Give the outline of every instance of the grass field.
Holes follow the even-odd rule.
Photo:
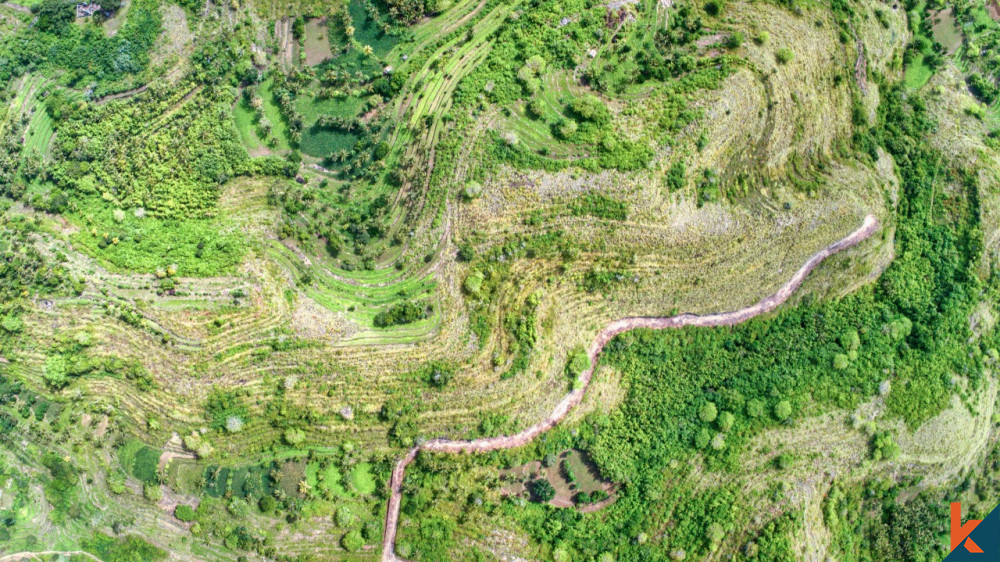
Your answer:
[[[376,56],[383,57],[389,53],[398,42],[397,38],[383,32],[378,21],[372,19],[367,11],[363,0],[350,0],[349,10],[355,29],[354,38],[363,45],[367,45],[372,47]],[[388,14],[383,14],[380,19],[388,19]]]
[[[273,86],[273,82],[269,80],[265,80],[260,87],[260,95],[263,101],[263,114],[272,123],[272,131],[270,136],[266,141],[274,141],[273,146],[275,150],[284,151],[289,149],[289,134],[287,126],[274,98]]]
[[[274,152],[281,153],[290,150],[288,127],[274,98],[273,81],[269,79],[261,83],[259,87],[259,95],[263,103],[259,112],[252,107],[246,97],[242,96],[234,103],[233,112],[233,118],[242,142],[251,156],[265,155]],[[259,125],[262,117],[267,119],[271,124],[271,128],[268,133]]]
[[[29,123],[25,137],[25,150],[41,157],[47,157],[54,132],[53,127],[53,123],[51,118],[41,102],[36,102],[33,106],[32,110],[33,112],[31,121]]]
[[[351,151],[360,138],[358,135],[349,132],[312,127],[304,132],[301,144],[301,148],[304,153],[317,158],[325,158],[341,150]]]
[[[267,154],[268,150],[267,143],[258,137],[257,116],[250,104],[242,97],[236,103],[233,110],[234,121],[239,132],[241,140],[249,153],[253,155]]]
[[[961,46],[963,37],[960,30],[956,22],[953,9],[949,9],[936,12],[932,14],[932,22],[933,20],[932,33],[933,39],[944,46],[946,54],[954,54]]]
[[[371,472],[373,466],[369,463],[360,463],[350,472],[350,481],[353,489],[357,491],[359,494],[366,495],[372,494],[376,489],[376,483],[374,477]]]
[[[328,33],[328,28],[326,18],[317,18],[307,21],[305,29],[304,48],[306,57],[304,62],[309,66],[315,66],[331,58],[332,56],[330,43]]]
[[[905,74],[905,83],[910,90],[917,90],[924,86],[929,80],[933,74],[933,70],[925,62],[924,57],[932,53],[930,45],[930,38],[922,35],[918,35],[928,41],[928,45],[924,51],[922,51],[906,69]],[[919,22],[923,20],[926,10],[926,1],[922,0],[909,12],[910,21]],[[913,29],[920,29],[919,25],[914,25]]]

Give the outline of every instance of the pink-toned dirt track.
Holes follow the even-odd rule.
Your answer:
[[[640,328],[656,329],[679,328],[688,326],[701,327],[732,326],[773,310],[786,301],[798,288],[811,271],[826,258],[865,240],[877,230],[879,221],[872,215],[868,215],[861,226],[849,235],[817,252],[776,292],[753,305],[736,311],[703,315],[684,313],[668,317],[632,317],[616,320],[607,325],[594,339],[588,351],[591,366],[580,375],[580,385],[561,400],[549,416],[518,434],[465,441],[433,439],[411,449],[395,466],[389,483],[391,492],[385,522],[382,560],[387,562],[400,560],[395,554],[395,544],[401,499],[401,490],[405,469],[421,450],[442,453],[473,453],[520,447],[530,442],[559,423],[571,409],[580,403],[590,383],[597,358],[607,343],[621,333]]]

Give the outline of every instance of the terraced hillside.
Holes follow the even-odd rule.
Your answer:
[[[327,3],[125,1],[78,19],[74,3],[0,4],[0,555],[110,559],[525,559],[588,560],[766,558],[902,559],[943,557],[944,498],[961,499],[970,515],[984,515],[997,504],[995,361],[998,139],[996,46],[1000,25],[982,0],[894,4],[873,0],[771,2],[632,0],[339,0]],[[951,431],[963,445],[948,452],[927,443]],[[720,311],[744,311],[715,323]]]

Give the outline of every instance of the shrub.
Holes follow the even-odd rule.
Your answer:
[[[606,169],[616,169],[620,171],[629,171],[643,169],[651,161],[655,154],[647,143],[632,141],[625,139],[616,139],[607,134],[600,144],[600,152],[597,162],[600,167]]]
[[[470,201],[476,198],[481,194],[483,190],[483,186],[479,182],[473,181],[467,182],[463,191],[463,196],[466,200]]]
[[[705,448],[709,443],[711,439],[711,435],[707,428],[702,427],[696,435],[694,444],[696,448],[701,449]]]
[[[68,383],[67,367],[65,358],[60,354],[48,356],[44,364],[43,376],[47,384],[52,388],[57,390],[65,387]]]
[[[69,462],[55,453],[47,453],[42,458],[42,463],[49,471],[51,478],[45,485],[44,489],[45,497],[52,505],[57,515],[57,519],[61,521],[65,513],[70,510],[74,502],[79,476],[78,470]]]
[[[792,408],[790,402],[786,400],[782,400],[776,405],[775,410],[775,414],[776,418],[782,421],[786,420],[791,416]]]
[[[289,428],[284,432],[283,437],[284,441],[289,445],[296,446],[302,443],[305,439],[305,434],[303,430],[296,428]]]
[[[344,535],[341,540],[341,545],[349,552],[358,552],[364,547],[364,540],[361,534],[358,530],[352,530]]]
[[[93,534],[92,537],[81,540],[82,549],[95,555],[98,559],[110,562],[140,561],[151,562],[166,559],[167,553],[138,537],[130,535],[120,539],[114,538],[99,532]],[[82,558],[75,555],[72,558]]]
[[[188,505],[184,504],[179,504],[175,509],[174,513],[174,517],[183,522],[189,522],[194,520],[195,514],[195,510]]]
[[[571,119],[562,118],[556,125],[556,135],[561,139],[566,140],[577,132],[578,128],[577,122]]]
[[[226,507],[230,514],[237,518],[246,518],[250,516],[251,512],[251,505],[247,500],[239,498],[233,498]]]
[[[428,382],[433,385],[440,388],[446,386],[453,378],[455,370],[453,367],[444,364],[432,363],[428,370]]]
[[[476,254],[475,249],[470,243],[464,243],[459,246],[457,253],[457,257],[459,261],[465,262],[469,262],[473,260]]]
[[[776,61],[780,64],[784,65],[792,61],[794,57],[794,53],[788,48],[780,48],[775,54]]]
[[[565,370],[567,376],[574,380],[576,379],[591,366],[591,362],[587,354],[581,346],[576,346],[570,353],[567,359]]]
[[[347,505],[343,505],[338,508],[335,516],[336,524],[340,527],[350,527],[355,523],[357,518],[351,508]]]
[[[143,496],[148,500],[152,502],[159,502],[162,498],[162,489],[160,485],[156,483],[145,483],[143,489]]]
[[[585,96],[576,98],[571,101],[569,105],[569,110],[577,117],[585,121],[589,121],[599,125],[605,125],[611,122],[611,114],[602,100],[594,95],[590,94]]]
[[[0,324],[0,328],[10,333],[18,333],[22,331],[23,327],[23,321],[18,317],[11,314],[5,316]]]
[[[704,422],[709,423],[714,422],[718,414],[717,408],[715,404],[711,402],[706,402],[699,410],[699,418]]]
[[[1000,89],[996,85],[993,78],[987,78],[976,72],[970,75],[967,79],[967,83],[970,91],[977,99],[990,106],[1000,95]]]
[[[833,368],[836,370],[842,370],[846,369],[849,365],[849,359],[847,355],[843,354],[835,354],[833,360]]]
[[[267,514],[273,513],[277,507],[277,502],[274,497],[270,496],[264,496],[259,500],[258,505],[259,508],[262,513]]]
[[[484,280],[484,275],[480,272],[474,269],[466,278],[463,284],[463,290],[468,294],[474,296],[478,296]]]
[[[672,164],[667,173],[665,179],[669,192],[674,192],[679,190],[685,186],[686,180],[686,169],[685,164],[681,161],[677,161]]]
[[[540,99],[536,98],[532,98],[526,105],[526,111],[529,116],[537,119],[541,117],[544,113],[544,107]]]
[[[729,412],[724,411],[718,416],[717,423],[719,427],[722,431],[727,431],[732,428],[735,418],[733,414]]]
[[[425,309],[417,304],[410,302],[394,303],[389,309],[378,312],[375,316],[373,320],[375,327],[382,328],[411,323],[417,321],[426,317]]]
[[[872,458],[876,461],[884,460],[891,461],[897,459],[901,451],[893,436],[890,432],[886,431],[875,434],[871,443]]]
[[[616,220],[625,220],[628,216],[629,206],[627,202],[606,196],[598,193],[599,194],[587,194],[575,199],[568,204],[568,208],[574,216],[578,216],[589,215],[600,218]]]
[[[534,500],[540,503],[546,503],[552,500],[555,496],[555,489],[549,481],[545,479],[538,479],[533,482],[531,486],[531,492]]]
[[[123,494],[126,490],[126,478],[124,474],[116,470],[108,473],[107,478],[107,483],[111,492],[115,494]]]
[[[367,541],[378,542],[382,536],[382,528],[380,524],[374,521],[367,521],[362,528],[362,535]]]
[[[787,453],[783,453],[776,456],[774,460],[774,466],[779,470],[784,470],[791,466],[793,459],[792,455]]]

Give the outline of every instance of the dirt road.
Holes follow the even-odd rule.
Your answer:
[[[54,556],[67,557],[82,557],[91,559],[97,562],[102,562],[101,559],[85,551],[42,551],[38,552],[21,552],[0,557],[0,562],[21,562],[30,560],[35,561],[40,561]]]
[[[580,375],[581,385],[562,399],[548,417],[525,430],[513,435],[462,441],[435,439],[413,448],[395,465],[390,482],[391,495],[388,506],[383,537],[383,562],[399,561],[395,554],[395,543],[401,499],[401,488],[406,467],[413,461],[420,450],[444,453],[472,453],[519,447],[525,445],[560,422],[571,409],[580,403],[590,383],[597,358],[607,343],[621,333],[639,328],[658,329],[679,328],[688,326],[703,327],[732,326],[773,310],[788,299],[817,265],[829,256],[855,245],[871,236],[878,229],[878,220],[872,215],[868,215],[861,226],[851,234],[814,254],[778,291],[751,306],[735,311],[702,316],[688,313],[667,317],[630,317],[611,322],[595,338],[588,351],[592,366]]]

